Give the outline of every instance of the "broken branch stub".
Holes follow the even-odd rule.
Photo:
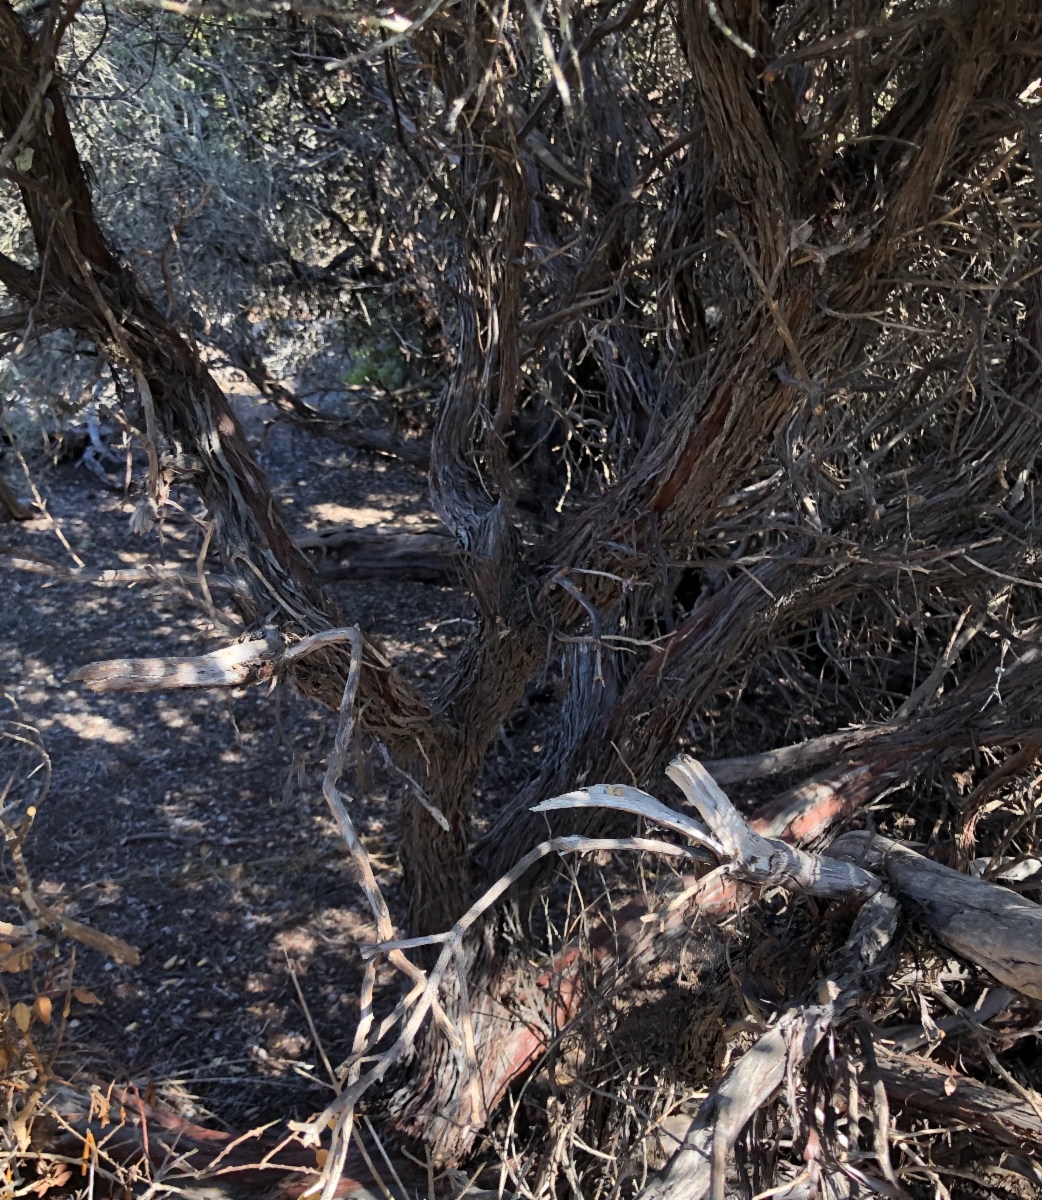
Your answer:
[[[880,880],[859,865],[811,854],[780,841],[763,837],[751,829],[703,765],[691,755],[677,756],[667,769],[667,774],[696,808],[731,859],[729,872],[742,881],[763,885],[773,884],[798,892],[821,897],[857,895],[867,899],[880,889]]]
[[[850,832],[837,839],[827,850],[827,856],[879,873],[902,899],[912,903],[920,920],[945,946],[987,970],[998,980],[1032,998],[1042,1000],[1042,907],[1003,886],[966,875],[928,859],[897,842],[866,832]]]

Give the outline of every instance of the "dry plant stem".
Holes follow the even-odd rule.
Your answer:
[[[798,1005],[782,1014],[776,1025],[761,1037],[703,1102],[695,1122],[661,1177],[652,1181],[640,1194],[641,1200],[699,1200],[709,1193],[714,1200],[724,1197],[726,1161],[737,1139],[752,1116],[804,1062],[834,1022],[878,987],[897,925],[899,908],[893,897],[879,891],[864,903],[847,940],[837,956],[837,972],[819,984],[816,990],[822,1002]]]
[[[1042,1099],[1037,1092],[1019,1082],[998,1059],[990,1044],[978,1017],[957,1005],[939,986],[931,989],[933,995],[962,1018],[964,1024],[973,1034],[979,1048],[991,1067],[1011,1088],[1015,1092],[1032,1107],[1041,1122],[1042,1120]]]
[[[309,639],[308,647],[298,649],[290,661],[299,660],[305,653],[345,640],[351,644],[351,663],[340,708],[340,717],[333,749],[323,781],[323,793],[359,872],[361,886],[375,918],[378,935],[383,942],[393,939],[394,931],[387,906],[375,878],[369,857],[357,834],[337,785],[346,765],[354,729],[354,707],[361,675],[364,641],[360,629],[356,626],[345,629],[326,631]],[[425,973],[399,952],[391,951],[388,956],[391,963],[418,986],[426,983]]]
[[[1042,999],[1042,908],[1005,887],[963,874],[931,860],[896,842],[867,832],[852,832],[839,837],[828,849],[827,854],[875,872],[911,907],[944,945],[990,972],[997,980],[1035,999]]]
[[[4,921],[2,931],[8,936],[30,936],[45,930],[60,930],[75,940],[121,963],[137,965],[141,959],[137,949],[122,939],[108,935],[66,915],[39,900],[23,855],[22,844],[49,789],[51,765],[39,733],[35,727],[22,722],[3,722],[0,726],[0,738],[19,743],[39,755],[44,769],[42,784],[34,804],[28,808],[19,829],[0,818],[0,833],[14,869],[17,886],[15,894],[18,901],[28,913],[30,919],[23,928]],[[17,947],[5,957],[16,957],[24,953],[25,947]],[[0,795],[0,810],[7,796],[8,785]]]

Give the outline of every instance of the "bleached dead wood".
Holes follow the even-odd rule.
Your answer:
[[[945,946],[990,972],[999,981],[1035,999],[1042,999],[1042,907],[997,884],[969,876],[930,860],[895,841],[864,832],[851,832],[835,840],[826,854],[881,876],[903,900],[913,905],[920,919]]]
[[[1005,883],[1023,883],[1036,880],[1042,875],[1042,859],[1034,855],[1019,857],[1005,856],[996,861],[990,856],[983,856],[975,858],[970,865],[970,873],[977,878],[987,878]]]
[[[711,834],[699,822],[674,811],[638,789],[622,785],[601,785],[557,797],[533,807],[532,812],[543,812],[571,808],[604,808],[637,814],[680,833],[725,859],[728,873],[740,881],[762,885],[775,884],[799,892],[819,896],[855,895],[867,898],[879,890],[879,880],[860,867],[811,854],[777,840],[765,838],[751,828],[699,761],[688,755],[680,755],[668,767],[667,773],[698,809]]]
[[[82,682],[93,692],[140,692],[172,688],[235,686],[269,677],[282,653],[281,639],[254,639],[230,645],[206,655],[191,657],[116,659],[86,664],[70,673],[67,680]]]
[[[696,1119],[683,1144],[660,1177],[654,1179],[640,1194],[640,1200],[699,1200],[709,1192],[715,1200],[723,1200],[726,1160],[745,1125],[782,1085],[789,1074],[800,1067],[838,1017],[877,987],[897,925],[899,910],[895,899],[882,891],[866,901],[837,960],[838,972],[816,985],[816,1002],[791,1007],[754,1045],[703,1102]]]
[[[23,551],[18,554],[0,554],[0,568],[41,575],[64,582],[98,585],[126,585],[145,582],[165,583],[176,582],[192,584],[197,582],[198,576],[178,568],[152,564],[146,564],[139,567],[98,569],[72,568],[53,563]],[[213,588],[221,587],[233,591],[239,588],[238,582],[229,578],[219,578],[208,579],[208,585]]]
[[[818,896],[859,896],[865,900],[849,938],[838,956],[835,973],[819,983],[813,999],[789,1009],[755,1044],[702,1104],[697,1120],[663,1175],[644,1189],[641,1200],[698,1200],[709,1192],[715,1200],[724,1200],[727,1158],[746,1123],[813,1051],[836,1018],[876,989],[900,915],[897,902],[882,889],[878,878],[854,863],[831,861],[753,832],[700,762],[687,754],[675,759],[666,772],[700,813],[713,836],[708,838],[701,826],[635,789],[611,785],[566,795],[537,807],[535,811],[572,807],[601,806],[639,814],[673,829],[726,857],[726,869],[735,878],[749,883],[774,884]]]
[[[888,1047],[892,1047],[897,1052],[912,1052],[936,1040],[938,1033],[945,1035],[964,1029],[967,1023],[963,1016],[949,1015],[934,1021],[931,1030],[921,1024],[895,1028],[888,1027],[882,1037]],[[972,1015],[975,1022],[982,1024],[998,1015],[1008,1006],[1015,993],[1007,988],[989,989]]]
[[[690,755],[680,755],[667,767],[667,774],[697,809],[730,857],[729,870],[736,878],[749,883],[776,884],[798,892],[819,896],[857,895],[868,897],[879,890],[879,880],[867,871],[851,862],[836,863],[775,839],[765,838],[755,832],[737,811],[704,766]]]
[[[543,812],[574,808],[609,808],[638,815],[681,834],[721,856],[726,852],[724,846],[710,835],[702,825],[684,814],[676,812],[641,790],[627,785],[596,785],[552,798],[533,807],[532,812]]]

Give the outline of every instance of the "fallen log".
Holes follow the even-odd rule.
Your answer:
[[[301,550],[318,555],[317,565],[321,578],[331,580],[408,579],[418,582],[447,585],[458,583],[457,542],[446,529],[403,530],[379,526],[362,528],[349,525],[339,525],[299,536],[294,541]]]

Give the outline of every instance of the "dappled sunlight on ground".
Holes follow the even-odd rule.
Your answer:
[[[0,686],[42,734],[53,764],[53,783],[26,846],[30,870],[50,903],[141,950],[140,967],[119,966],[80,946],[75,979],[103,1003],[72,1003],[67,1044],[100,1080],[137,1078],[193,1116],[215,1109],[229,1123],[308,1112],[321,1102],[326,1085],[315,1077],[316,1048],[293,982],[292,970],[331,1061],[346,1055],[355,1023],[361,960],[356,947],[375,933],[321,794],[320,781],[333,733],[331,716],[280,686],[269,696],[265,688],[98,696],[65,679],[75,667],[101,658],[200,654],[225,643],[201,612],[155,583],[99,587],[13,573],[0,637]],[[316,520],[369,524],[435,520],[422,501],[422,478],[385,462],[350,461],[340,449],[277,426],[266,435],[261,458],[295,528]],[[85,470],[65,465],[40,471],[36,482],[74,550],[91,569],[161,562],[193,571],[202,539],[191,494],[176,496],[184,508],[145,539],[130,535],[128,503],[96,486]],[[451,590],[407,582],[353,583],[347,579],[330,589],[347,616],[380,634],[394,661],[410,676],[433,680],[467,629],[462,598]],[[356,818],[388,900],[398,911],[400,885],[393,838],[397,795],[376,775],[372,788],[355,800]],[[48,519],[0,525],[0,547],[72,566]]]

